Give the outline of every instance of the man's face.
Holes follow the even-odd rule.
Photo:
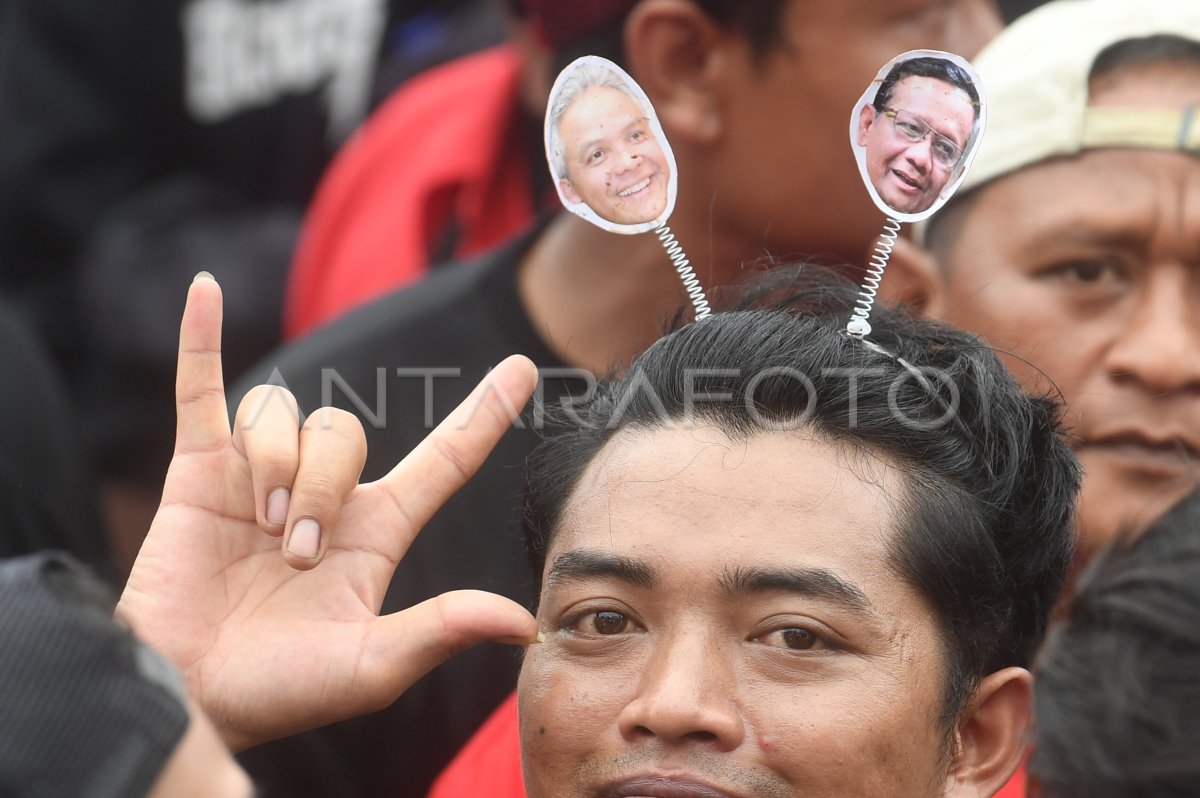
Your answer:
[[[615,224],[636,225],[656,220],[667,208],[670,171],[668,163],[643,111],[633,99],[617,88],[598,86],[584,90],[573,101],[562,118],[559,131],[567,163],[568,179],[563,181],[563,191],[572,202],[587,204],[597,215]]]
[[[1067,422],[1085,473],[1080,509],[1084,552],[1095,550],[1123,526],[1143,527],[1196,485],[1200,466],[1200,163],[1195,156],[1165,151],[1110,148],[1028,167],[984,187],[946,224],[962,226],[941,245],[934,239],[944,294],[939,315],[953,323],[981,334],[1000,350],[1013,352],[1007,363],[1029,386],[1060,391],[1068,406]],[[1178,108],[1200,100],[1200,68],[1183,71],[1143,69],[1092,94],[1092,104]]]
[[[703,220],[711,219],[715,233],[735,236],[752,252],[832,252],[858,263],[878,235],[883,220],[860,179],[845,123],[862,93],[882,66],[902,52],[915,49],[941,49],[970,58],[1002,28],[992,0],[846,0],[842,2],[791,0],[783,21],[784,45],[756,61],[746,41],[735,89],[730,92],[728,113],[724,114],[726,152],[709,167],[715,172],[707,193],[696,200],[695,213]]]
[[[864,106],[859,117],[858,144],[865,148],[867,174],[880,197],[888,206],[903,214],[921,213],[932,206],[953,174],[961,155],[965,150],[975,122],[975,111],[969,96],[957,86],[935,78],[912,76],[899,81],[895,86],[883,113],[870,105]]]
[[[907,796],[940,796],[947,778],[939,723],[943,651],[929,605],[886,564],[893,503],[901,485],[898,473],[878,460],[851,457],[842,450],[795,433],[764,433],[737,444],[712,428],[678,427],[672,430],[622,431],[584,471],[548,553],[538,620],[547,640],[527,650],[518,690],[526,788],[531,798],[609,798],[652,795],[736,796],[742,798]]]

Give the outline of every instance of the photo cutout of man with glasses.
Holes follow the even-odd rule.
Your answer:
[[[979,91],[969,70],[945,58],[924,55],[898,59],[880,82],[873,100],[866,98],[858,112],[854,141],[864,175],[885,211],[905,218],[931,211],[938,200],[949,196],[957,177],[963,173],[968,151],[978,138],[981,105]]]

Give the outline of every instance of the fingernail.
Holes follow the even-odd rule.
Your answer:
[[[539,631],[535,638],[535,643],[544,643],[546,639],[543,632]]]
[[[196,274],[194,278],[194,282],[197,282],[201,280],[211,280],[215,282],[215,278],[210,272],[206,271],[201,271]]]
[[[294,525],[288,543],[288,552],[294,556],[303,559],[316,559],[319,550],[320,540],[320,527],[316,520],[309,518],[298,520]]]
[[[278,487],[269,494],[266,510],[266,514],[268,523],[281,526],[286,523],[288,510],[290,499],[290,491],[282,487]]]

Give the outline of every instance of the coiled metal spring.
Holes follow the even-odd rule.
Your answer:
[[[898,220],[889,217],[878,239],[872,259],[862,284],[853,314],[847,325],[847,333],[861,338],[871,333],[869,318],[887,265],[899,234],[901,224]]]
[[[669,227],[664,224],[655,230],[682,282],[695,310],[695,320],[699,321],[712,313],[703,289],[691,266],[688,258]]]

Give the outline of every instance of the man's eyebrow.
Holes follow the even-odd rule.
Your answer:
[[[785,592],[831,602],[857,613],[877,617],[872,605],[866,595],[860,588],[829,570],[818,568],[778,568],[734,567],[726,570],[721,580],[721,587],[731,599],[742,595],[772,592]]]
[[[547,587],[553,587],[562,582],[567,581],[594,578],[609,578],[618,580],[643,589],[653,588],[659,581],[657,573],[651,566],[624,556],[604,553],[590,550],[576,549],[565,553],[556,558],[549,571],[547,578]]]
[[[1057,213],[1057,209],[1052,209],[1030,225],[1029,240],[1051,239],[1055,247],[1048,250],[1051,254],[1059,252],[1064,248],[1076,246],[1095,247],[1105,250],[1103,254],[1116,253],[1136,253],[1144,251],[1149,236],[1145,231],[1145,225],[1131,221],[1128,217],[1091,220],[1082,218],[1076,213]]]
[[[599,147],[605,143],[604,138],[597,138],[585,142],[578,147],[577,152],[577,157],[582,161],[586,161],[591,151]]]

